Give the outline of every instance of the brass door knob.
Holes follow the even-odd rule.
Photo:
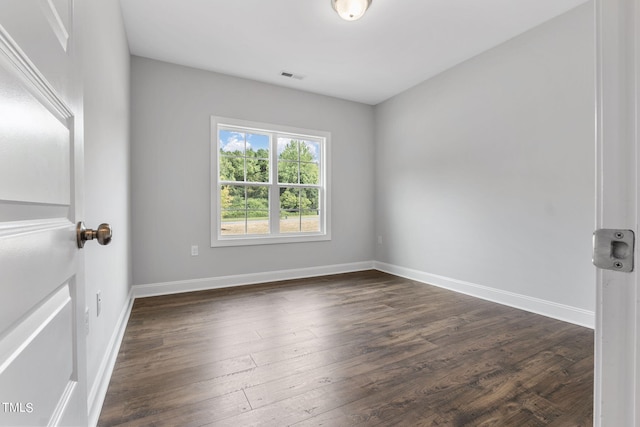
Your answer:
[[[96,230],[91,229],[87,229],[82,221],[77,223],[77,242],[78,248],[83,248],[86,241],[96,239],[100,245],[107,245],[111,242],[112,236],[112,230],[109,224],[105,223],[100,224]]]

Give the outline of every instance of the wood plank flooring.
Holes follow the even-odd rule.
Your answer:
[[[189,293],[136,300],[100,417],[98,426],[353,426],[592,426],[593,332],[588,329],[378,272],[369,271],[239,288]]]

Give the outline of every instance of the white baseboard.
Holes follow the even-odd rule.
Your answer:
[[[128,303],[123,307],[114,331],[108,344],[106,353],[101,362],[96,379],[90,389],[88,398],[89,418],[89,426],[96,426],[98,422],[101,411],[119,351],[133,306],[134,299],[132,290],[130,290],[128,297]]]
[[[168,282],[137,285],[132,286],[134,299],[135,298],[163,295],[186,292],[232,287],[303,278],[360,271],[373,269],[373,261],[362,262],[295,269],[258,273],[235,275],[199,279]]]
[[[374,268],[381,271],[472,296],[482,299],[531,312],[593,329],[595,325],[595,312],[528,296],[459,280],[394,265],[375,261]]]
[[[595,325],[595,312],[511,292],[407,268],[376,261],[366,261],[362,262],[267,272],[167,282],[137,285],[132,286],[133,298],[138,298],[212,289],[258,284],[276,281],[287,280],[375,269],[392,274],[490,301],[542,315],[586,327],[593,329]]]

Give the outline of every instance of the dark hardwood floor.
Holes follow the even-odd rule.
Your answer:
[[[100,417],[99,426],[353,426],[592,426],[593,331],[585,328],[374,271],[363,272],[237,288],[140,299],[136,300]]]

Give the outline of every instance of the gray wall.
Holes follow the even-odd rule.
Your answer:
[[[365,105],[138,57],[132,57],[132,141],[133,284],[144,284],[303,268],[373,260],[374,200],[374,141],[373,107]],[[332,241],[324,242],[217,248],[210,248],[210,115],[327,131],[332,133]],[[190,245],[199,245],[200,256],[190,256]]]
[[[129,162],[130,140],[129,129],[130,101],[129,97],[130,57],[118,0],[85,3],[84,35],[83,44],[85,155],[85,224],[89,227],[94,227],[103,222],[109,222],[115,231],[111,245],[102,247],[94,243],[87,244],[83,250],[85,258],[86,304],[90,313],[90,330],[87,340],[87,363],[90,398],[95,397],[106,368],[106,360],[111,350],[111,341],[123,311],[127,307],[131,277],[130,220],[130,166]],[[99,289],[102,293],[102,312],[98,317],[96,309],[96,293]]]
[[[383,241],[376,249],[376,260],[395,265],[591,311],[595,310],[595,276],[590,261],[591,234],[594,226],[594,145],[593,4],[589,2],[508,42],[482,54],[375,107],[376,139],[376,228]]]

